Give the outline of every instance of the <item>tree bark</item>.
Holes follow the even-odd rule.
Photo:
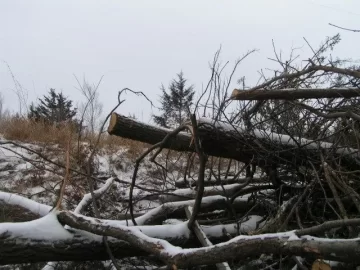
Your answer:
[[[347,98],[356,97],[360,96],[360,89],[354,88],[339,88],[329,89],[325,88],[311,89],[292,89],[281,89],[265,90],[261,89],[251,90],[242,90],[234,89],[232,93],[230,98],[234,100],[265,100],[278,99],[287,100],[306,99],[329,98]]]
[[[0,265],[13,264],[42,262],[55,261],[85,261],[108,260],[109,256],[102,241],[102,237],[83,232],[80,230],[66,229],[71,235],[65,239],[56,237],[56,229],[52,232],[48,230],[44,230],[40,239],[36,238],[26,237],[26,232],[28,223],[16,223],[24,228],[20,233],[16,228],[12,231],[11,227],[4,232],[0,226]],[[197,247],[197,243],[185,224],[177,225],[140,226],[136,228],[144,232],[147,236],[168,241],[173,245],[180,246],[184,248]],[[142,250],[130,245],[124,241],[111,238],[108,241],[112,252],[115,258],[124,258],[138,256],[145,256],[150,254]],[[228,224],[226,225],[204,226],[203,231],[208,234],[208,238],[217,243],[228,240],[229,235],[236,236],[237,232],[237,224]],[[251,230],[255,230],[254,223],[261,217],[257,216],[253,216],[249,223],[245,223],[241,230],[242,233],[246,233]],[[64,224],[64,215],[60,214],[58,218]],[[112,226],[115,226],[120,222],[112,221]],[[41,229],[43,225],[40,224],[38,228]]]
[[[110,226],[102,221],[76,215],[66,212],[60,212],[58,215],[59,220],[71,227],[88,231],[98,235],[104,235],[127,241],[133,246],[146,251],[170,265],[175,265],[178,267],[185,267],[197,265],[210,265],[234,259],[244,259],[250,256],[259,256],[262,254],[285,255],[293,255],[305,257],[311,256],[315,258],[345,262],[360,262],[359,250],[360,246],[358,239],[334,239],[307,237],[297,237],[296,232],[292,232],[249,236],[239,236],[233,239],[223,243],[209,247],[190,249],[185,250],[177,248],[165,241],[149,237],[140,232],[136,227],[117,226],[117,227]]]
[[[54,261],[86,261],[109,260],[109,256],[102,241],[94,241],[90,238],[86,238],[79,234],[74,234],[74,238],[70,240],[38,241],[33,241],[30,239],[23,239],[8,237],[4,235],[0,235],[0,265],[30,263]],[[147,255],[147,253],[122,241],[108,241],[113,255],[117,258],[122,258]]]
[[[352,169],[360,167],[360,162],[358,158],[358,151],[355,149],[336,147],[330,143],[324,142],[320,143],[302,138],[292,137],[282,134],[272,133],[268,131],[258,130],[254,130],[247,132],[245,128],[240,126],[234,126],[220,121],[215,122],[210,119],[200,118],[198,121],[198,135],[201,140],[202,147],[206,155],[232,159],[244,162],[251,162],[256,163],[260,166],[266,166],[270,163],[291,166],[306,165],[309,159],[314,164],[320,164],[321,162],[318,155],[319,149],[325,149],[333,151],[335,158],[342,158],[343,164],[352,167]],[[142,123],[132,119],[113,113],[111,117],[108,129],[109,134],[152,144],[160,143],[171,130],[157,127]],[[194,145],[190,134],[180,132],[166,143],[163,147],[178,151],[186,151],[195,152]]]

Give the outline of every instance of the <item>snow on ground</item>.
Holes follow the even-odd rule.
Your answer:
[[[64,151],[57,145],[46,145],[16,142],[20,147],[12,144],[0,136],[0,190],[24,196],[41,204],[49,205],[53,205],[56,200],[64,175],[64,170],[50,163],[43,160],[36,154],[21,147],[22,146],[34,151],[40,153],[55,162],[63,163],[65,155]],[[110,150],[101,149],[95,156],[95,162],[94,166],[97,176],[105,180],[114,175],[122,181],[114,183],[115,187],[113,192],[108,196],[108,200],[114,202],[114,206],[118,212],[124,211],[128,211],[128,207],[129,189],[132,177],[134,167],[134,163],[128,156],[128,149],[125,147],[120,147],[116,150],[112,149]],[[74,210],[85,194],[89,193],[88,183],[85,178],[73,175],[66,189],[65,200],[62,202],[65,209]],[[158,168],[146,159],[139,169],[136,185],[160,191],[163,190],[163,185],[156,182],[149,181]],[[149,196],[152,192],[145,191],[135,188],[133,193],[135,202],[134,211],[144,211],[154,208],[160,204],[155,202],[153,197]],[[103,185],[99,182],[97,188]],[[11,202],[15,202],[14,197]],[[171,183],[170,187],[174,187]]]

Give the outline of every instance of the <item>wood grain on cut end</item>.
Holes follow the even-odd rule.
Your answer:
[[[231,99],[235,99],[238,94],[239,94],[240,90],[236,89],[235,88],[232,92],[231,96],[230,97]]]
[[[113,131],[115,126],[116,126],[118,114],[116,113],[112,113],[110,118],[109,125],[107,130],[109,134],[112,134]]]

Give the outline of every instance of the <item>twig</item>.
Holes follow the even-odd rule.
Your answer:
[[[355,29],[351,29],[338,26],[331,23],[329,23],[329,25],[343,30],[355,32],[360,32],[360,30]]]

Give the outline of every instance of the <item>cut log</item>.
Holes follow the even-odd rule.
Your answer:
[[[306,165],[310,159],[313,164],[320,164],[319,149],[330,151],[335,154],[331,157],[341,159],[343,165],[349,166],[353,169],[360,169],[360,163],[358,150],[345,147],[339,147],[327,142],[316,142],[312,140],[285,135],[257,129],[247,132],[246,128],[241,126],[233,126],[226,123],[204,118],[198,119],[198,135],[201,140],[203,149],[207,155],[232,159],[244,162],[254,162],[261,166],[265,166],[271,163],[280,164],[290,166],[297,166]],[[151,144],[155,144],[162,141],[171,130],[166,129],[153,126],[113,113],[111,117],[108,129],[109,134],[143,142]],[[163,147],[178,151],[195,151],[190,134],[184,133],[180,133],[168,141]]]
[[[329,98],[349,98],[356,97],[360,96],[360,89],[356,88],[336,88],[330,89],[326,88],[320,89],[292,89],[280,89],[266,90],[262,89],[250,90],[242,90],[234,89],[232,93],[230,98],[234,100],[271,100],[278,99],[287,100],[306,99]]]
[[[152,126],[135,120],[118,114],[117,113],[113,113],[110,118],[110,120],[108,128],[108,132],[110,135],[114,135],[129,139],[138,141],[150,144],[155,144],[163,140],[167,134],[171,132],[171,130],[163,128]],[[190,146],[191,138],[188,134],[184,133],[180,133],[175,137],[171,139],[168,143],[163,146],[166,148],[178,151],[195,151],[194,147]]]

